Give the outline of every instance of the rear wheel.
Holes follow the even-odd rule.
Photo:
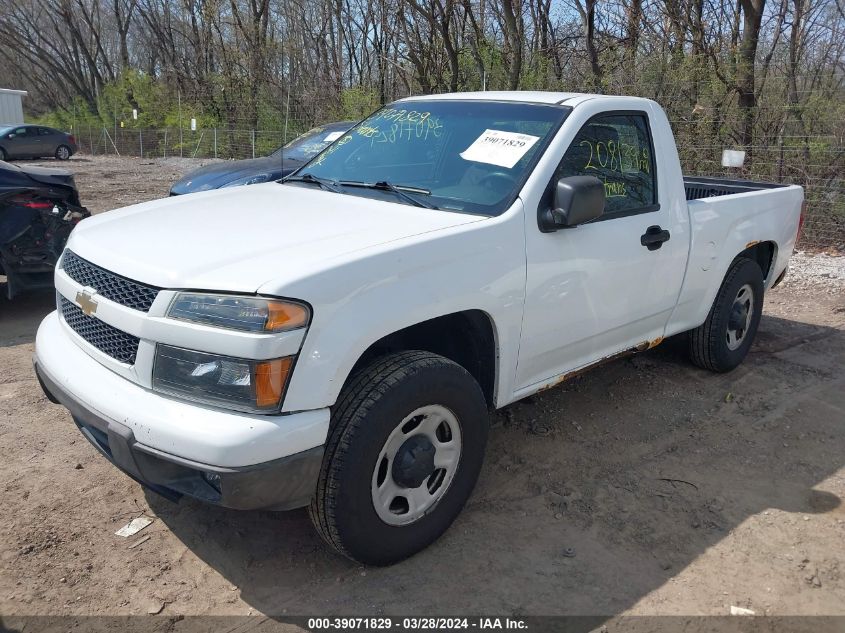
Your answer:
[[[750,259],[740,258],[733,262],[721,286],[705,323],[691,331],[689,341],[690,356],[693,363],[703,368],[718,372],[731,371],[743,361],[749,350],[757,331],[762,312],[763,300],[763,274],[758,264]]]
[[[488,428],[487,405],[479,385],[464,368],[439,355],[413,350],[383,357],[356,375],[344,389],[332,414],[332,425],[316,494],[309,509],[311,519],[324,540],[340,553],[363,564],[387,565],[417,553],[437,539],[453,522],[473,489],[483,460]]]
[[[55,155],[56,159],[61,160],[67,160],[70,158],[71,154],[70,148],[64,145],[60,145],[56,150]]]

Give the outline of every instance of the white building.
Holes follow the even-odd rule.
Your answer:
[[[27,91],[0,88],[0,125],[12,125],[21,124],[24,122],[22,106],[22,97],[26,95]]]

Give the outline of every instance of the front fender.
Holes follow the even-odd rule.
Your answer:
[[[383,245],[338,262],[322,271],[286,286],[281,293],[308,301],[314,308],[312,321],[294,370],[284,404],[284,411],[315,409],[333,405],[355,364],[372,344],[389,334],[433,318],[467,310],[480,310],[490,316],[498,346],[497,396],[512,393],[524,299],[525,269],[524,230],[520,211]]]

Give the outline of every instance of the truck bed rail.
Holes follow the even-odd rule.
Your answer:
[[[735,180],[713,177],[684,176],[684,184],[687,201],[692,200],[756,191],[779,188],[787,186],[783,184],[743,180]]]

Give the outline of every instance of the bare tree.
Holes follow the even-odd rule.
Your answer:
[[[591,72],[592,79],[590,87],[596,92],[603,92],[603,87],[604,71],[599,59],[599,50],[597,42],[596,28],[595,24],[596,20],[596,14],[597,0],[575,0],[575,5],[581,17],[583,32],[584,44]]]

